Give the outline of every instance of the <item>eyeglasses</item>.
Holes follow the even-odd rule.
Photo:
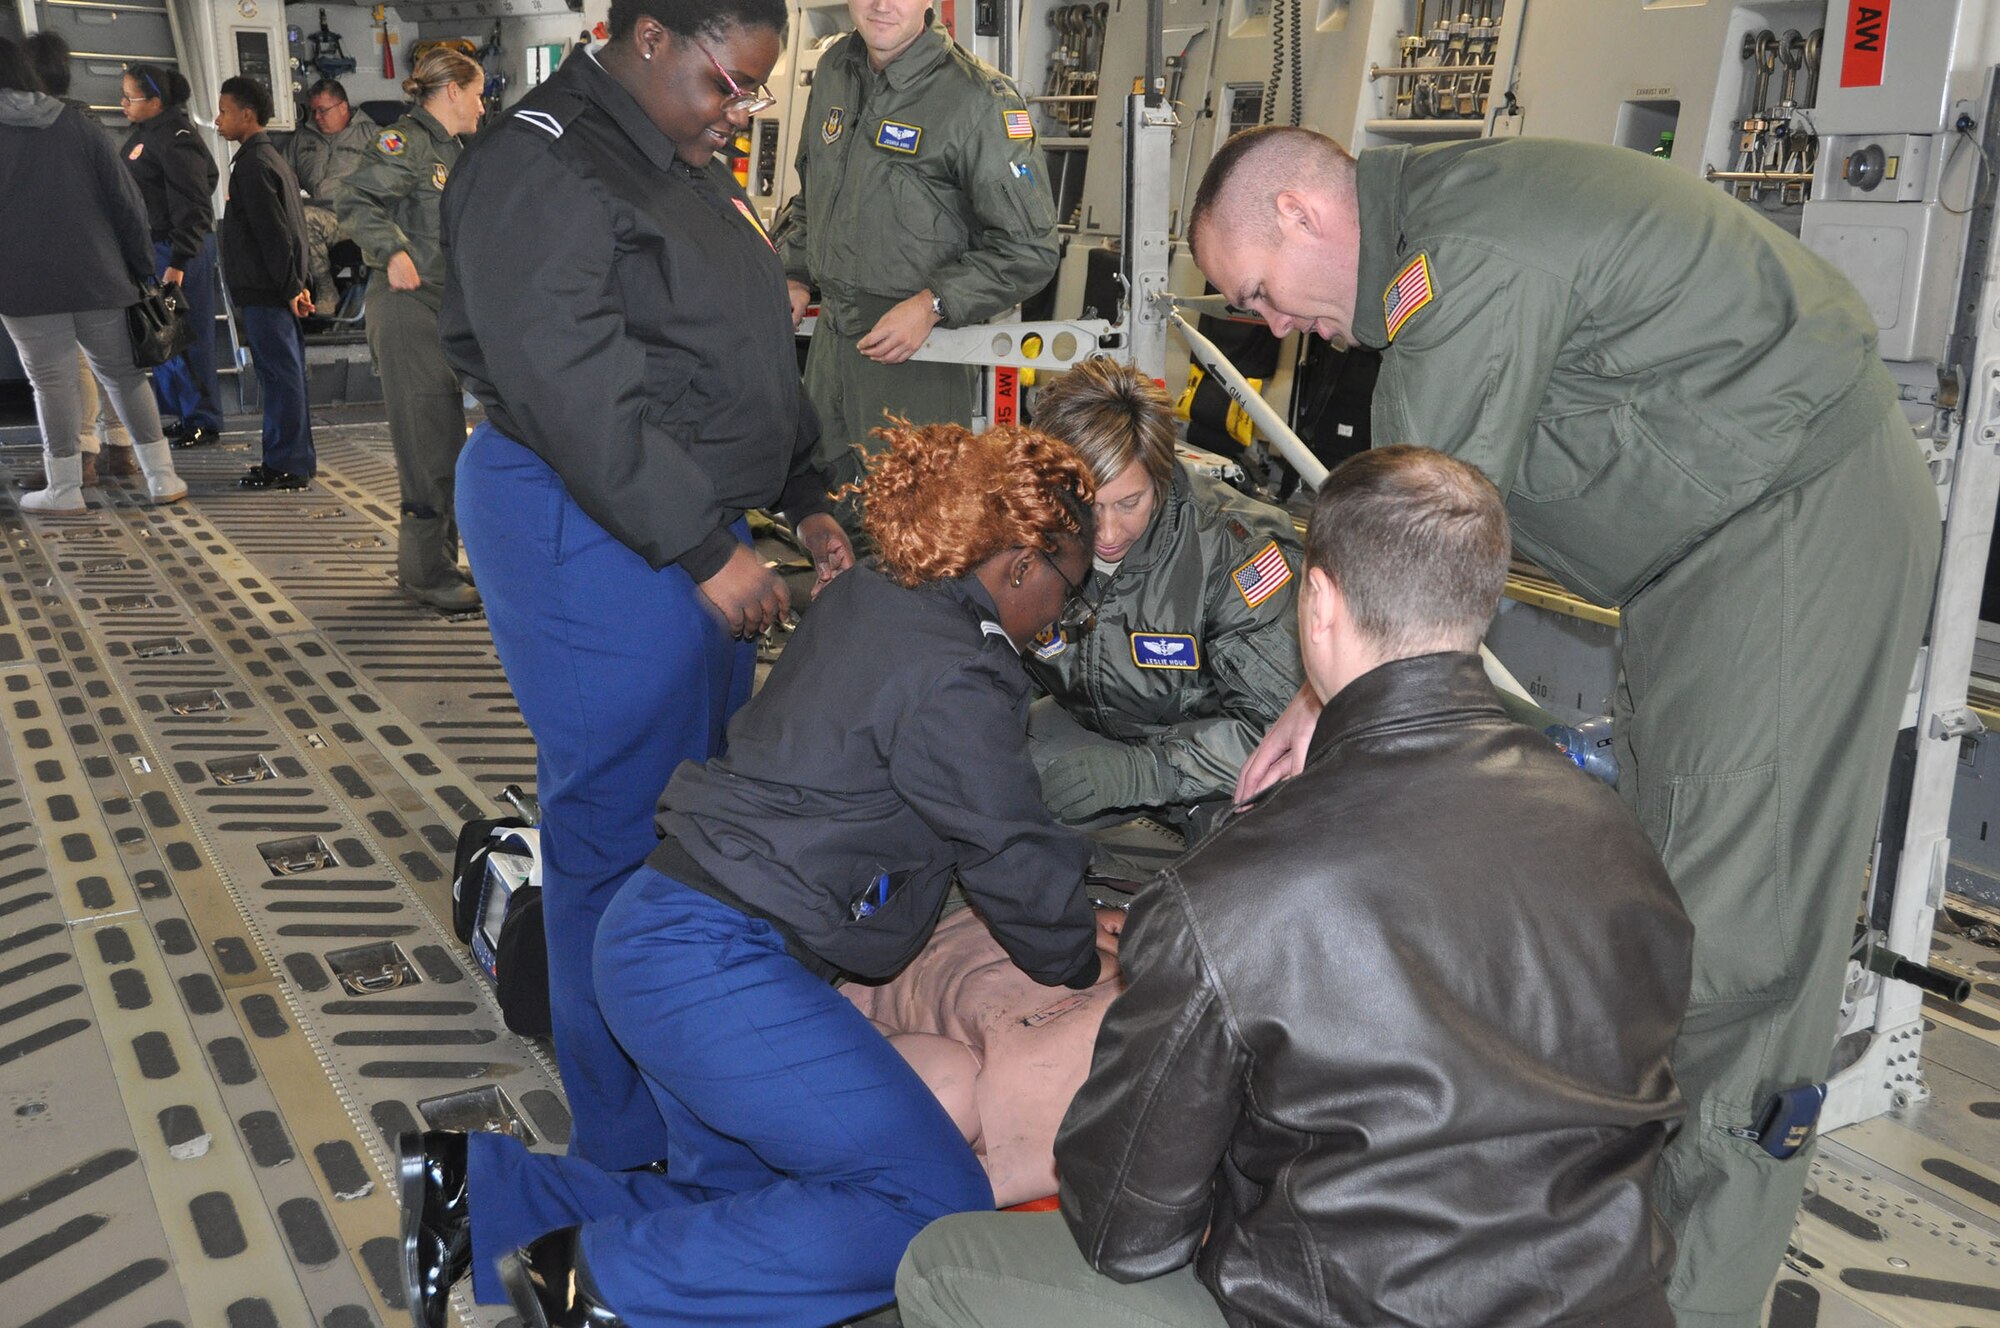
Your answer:
[[[1036,550],[1063,581],[1066,591],[1064,605],[1055,625],[1066,632],[1084,633],[1090,631],[1096,625],[1099,603],[1086,598],[1083,587],[1070,580],[1056,561],[1046,551]]]
[[[729,89],[732,95],[723,102],[722,109],[725,114],[740,113],[746,115],[754,115],[775,105],[776,98],[771,95],[767,86],[760,84],[754,89],[747,91],[740,86],[706,47],[700,47]]]
[[[134,105],[157,99],[153,94],[138,96],[120,96],[119,103],[127,105]]]
[[[323,105],[314,105],[310,107],[310,114],[315,120],[331,116],[348,103],[331,102]]]

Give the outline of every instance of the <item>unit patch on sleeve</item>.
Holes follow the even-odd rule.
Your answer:
[[[1257,607],[1292,580],[1292,569],[1277,542],[1273,540],[1251,559],[1238,567],[1232,574],[1232,582],[1249,607]]]
[[[1150,669],[1195,670],[1199,667],[1198,645],[1194,636],[1185,634],[1133,632],[1130,637],[1133,662],[1137,667]]]
[[[378,149],[387,155],[400,156],[404,154],[407,145],[404,135],[398,130],[392,128],[384,130],[378,137],[377,144]]]
[[[1003,121],[1008,139],[1026,140],[1034,138],[1034,129],[1028,112],[1024,109],[1003,111]]]
[[[1388,339],[1392,341],[1408,320],[1434,299],[1436,292],[1426,254],[1420,252],[1393,280],[1383,294]]]
[[[875,145],[888,150],[906,154],[916,154],[922,133],[922,127],[884,120],[878,130]]]

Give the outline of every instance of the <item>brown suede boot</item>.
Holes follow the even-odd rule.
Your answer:
[[[96,487],[99,483],[99,473],[96,454],[85,452],[80,454],[81,462],[81,477],[80,484],[85,487]],[[48,487],[46,467],[31,473],[22,473],[19,478],[19,482],[24,488],[41,489]]]
[[[133,477],[142,473],[131,446],[106,445],[99,455],[99,464],[96,474],[113,477]],[[87,478],[86,483],[95,482]]]

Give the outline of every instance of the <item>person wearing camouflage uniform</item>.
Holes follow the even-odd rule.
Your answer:
[[[287,145],[285,156],[306,196],[304,209],[308,234],[311,287],[316,308],[330,314],[338,301],[329,259],[329,248],[347,236],[339,229],[337,202],[341,182],[372,154],[378,137],[375,125],[365,119],[357,120],[342,83],[323,78],[308,90],[309,120],[300,124]]]
[[[850,0],[856,30],[825,52],[814,77],[797,164],[800,185],[773,228],[799,320],[816,285],[821,306],[805,369],[805,387],[823,425],[817,462],[840,484],[860,477],[862,448],[887,413],[917,423],[970,422],[978,370],[969,365],[910,361],[933,327],[982,323],[1039,291],[1054,275],[1058,254],[1046,169],[1025,104],[1014,84],[952,41],[921,0]]]

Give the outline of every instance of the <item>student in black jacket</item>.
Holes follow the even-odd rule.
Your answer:
[[[607,1031],[590,985],[597,924],[614,893],[654,848],[654,799],[680,761],[716,754],[729,716],[750,693],[757,635],[787,612],[786,586],[750,549],[746,510],[782,509],[827,579],[853,556],[825,498],[828,481],[811,462],[819,428],[801,389],[784,271],[746,194],[715,154],[770,104],[760,88],[782,53],[788,0],[612,0],[603,50],[579,51],[475,139],[449,171],[440,213],[445,272],[439,328],[447,358],[486,411],[459,456],[452,501],[498,654],[536,746],[546,932],[556,1059],[573,1114],[570,1153],[611,1168],[642,1165],[666,1151],[645,1088]]]
[[[731,722],[726,755],[679,767],[667,789],[666,838],[610,905],[599,931],[594,983],[609,1025],[669,1127],[666,1173],[608,1171],[579,1158],[532,1154],[497,1133],[405,1135],[399,1146],[410,1303],[440,1328],[451,1283],[471,1264],[479,1300],[493,1300],[500,1281],[527,1323],[825,1325],[888,1302],[896,1259],[930,1216],[993,1206],[986,1175],[950,1117],[892,1046],[826,979],[886,979],[923,947],[955,876],[1018,967],[1042,984],[1087,988],[1114,966],[1110,918],[1095,919],[1082,885],[1088,846],[1044,809],[1024,733],[1030,684],[1018,652],[1050,623],[1083,621],[1077,588],[1089,572],[1091,474],[1068,447],[1027,429],[973,436],[957,425],[894,429],[866,484],[866,528],[881,552],[881,569],[855,568],[833,580],[755,698]]]
[[[314,310],[309,288],[308,239],[296,176],[264,131],[273,109],[271,94],[262,84],[238,75],[221,84],[216,124],[223,138],[239,146],[231,168],[223,226],[223,271],[252,358],[263,402],[262,457],[238,482],[245,489],[304,490],[317,469],[306,392],[303,339],[299,321]]]
[[[124,143],[123,155],[144,200],[155,257],[155,274],[162,282],[182,285],[195,338],[187,351],[154,371],[154,388],[163,410],[180,418],[170,440],[179,448],[217,442],[223,426],[217,383],[214,337],[216,311],[214,211],[213,197],[220,173],[185,108],[192,89],[183,75],[154,65],[133,64],[122,74],[122,113],[135,127]]]

